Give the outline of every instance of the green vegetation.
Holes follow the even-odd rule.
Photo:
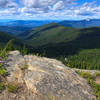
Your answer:
[[[95,75],[96,76],[100,76],[100,72],[96,72]]]
[[[26,45],[24,43],[24,46],[22,50],[21,51],[22,54],[25,55],[29,52],[28,51]]]
[[[78,54],[71,56],[69,56],[66,62],[64,62],[66,65],[72,68],[87,69],[96,69],[100,70],[100,49],[92,49],[90,50],[81,50]]]
[[[18,36],[25,39],[30,44],[34,47],[42,46],[51,43],[49,44],[55,43],[53,44],[58,43],[60,43],[65,41],[69,41],[73,39],[73,38],[77,36],[78,32],[76,31],[77,29],[72,28],[68,28],[55,23],[50,23],[52,24],[48,24],[35,28],[34,28],[30,31],[22,34]]]
[[[9,83],[6,87],[8,91],[8,92],[12,92],[13,93],[17,92],[18,87],[19,86],[14,83]]]
[[[86,72],[76,71],[77,75],[78,74],[82,77],[87,79],[90,78],[88,79],[93,79],[93,76],[88,72]]]
[[[97,84],[94,79],[94,78],[96,74],[96,73],[93,75],[92,75],[88,72],[76,71],[76,73],[77,73],[82,77],[86,79],[88,84],[90,84],[90,85],[93,89],[96,97],[95,100],[100,100],[100,84]],[[100,73],[97,74],[100,75]]]
[[[5,76],[7,72],[6,71],[3,67],[2,69],[0,65],[0,75]]]
[[[0,83],[0,90],[1,92],[4,88],[4,87],[3,83]]]
[[[0,26],[0,30],[1,30],[6,33],[9,34],[13,35],[17,35],[22,33],[32,28],[21,26],[11,26],[5,25],[7,26]]]
[[[19,35],[19,37],[23,39],[29,44],[33,47],[34,47],[33,52],[37,52],[43,54],[41,53],[45,52],[46,56],[51,57],[56,57],[72,55],[77,53],[82,49],[91,49],[100,48],[100,27],[95,27],[82,29],[78,29],[66,27],[60,25],[55,23],[50,23],[52,24],[48,24],[35,28],[33,28],[33,29],[29,31]]]
[[[16,50],[16,49],[21,51],[25,44],[26,48],[28,48],[28,50],[29,52],[32,52],[31,50],[32,50],[32,47],[29,45],[24,40],[21,40],[22,39],[16,38],[17,37],[12,36],[0,31],[0,50],[2,52],[2,50],[4,50],[4,48],[7,49],[10,51],[10,48],[11,50]],[[9,44],[12,44],[12,45],[9,45]],[[7,45],[8,44],[8,46]],[[6,47],[8,47],[6,48]],[[31,49],[31,50],[30,50]],[[1,55],[0,56],[1,56]]]
[[[54,96],[53,97],[49,96],[48,95],[48,100],[56,100]]]
[[[7,53],[9,51],[13,50],[12,47],[13,49],[12,44],[13,46],[13,40],[9,40],[9,41],[3,49],[1,49],[0,54],[0,58],[1,56],[3,60],[6,59]]]

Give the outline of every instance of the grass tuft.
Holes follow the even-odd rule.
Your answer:
[[[94,73],[96,74],[92,75],[88,72],[76,71],[77,75],[78,73],[79,75],[87,80],[87,82],[93,89],[96,97],[95,100],[100,100],[100,84],[97,84],[93,78],[95,75],[100,75],[100,73],[96,73],[98,74]]]
[[[18,87],[19,86],[14,83],[9,83],[6,87],[8,91],[9,92],[16,93],[18,88]]]

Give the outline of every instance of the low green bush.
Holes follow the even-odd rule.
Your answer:
[[[6,71],[3,67],[3,64],[0,64],[0,75],[4,76],[4,74],[5,76],[7,72]]]
[[[95,75],[96,76],[100,76],[100,72],[96,72]]]
[[[13,83],[9,83],[6,87],[8,91],[8,92],[12,92],[13,93],[17,92],[18,87],[19,86]]]
[[[4,68],[0,68],[0,75],[4,76],[4,74],[5,76],[7,72],[6,71]]]
[[[76,71],[76,73],[77,73],[82,77],[87,79],[90,78],[88,79],[93,79],[93,75],[92,75],[88,72]]]
[[[3,83],[0,83],[0,91],[2,91],[4,87]]]

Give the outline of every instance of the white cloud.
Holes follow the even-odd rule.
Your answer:
[[[17,4],[12,0],[0,0],[0,8],[6,8],[4,9],[0,9],[0,13],[1,17],[3,15],[9,16],[10,15],[15,16],[15,15],[21,18],[23,17],[24,18],[25,16],[29,18],[38,18],[45,19],[52,18],[59,19],[64,18],[62,19],[70,18],[71,19],[75,18],[73,19],[86,18],[90,17],[93,18],[100,17],[100,6],[95,5],[95,1],[90,3],[86,2],[83,4],[79,6],[75,1],[76,0],[23,0],[23,2],[19,4]]]
[[[64,2],[62,1],[57,2],[53,7],[53,10],[59,10],[64,8]]]
[[[62,9],[67,6],[71,5],[72,6],[73,5],[75,0],[24,0],[23,2],[25,7],[28,8],[40,8],[40,10],[51,10],[51,7],[53,10],[57,10]]]
[[[12,8],[17,7],[17,4],[11,0],[0,0],[0,8]]]
[[[90,17],[95,16],[98,14],[100,15],[100,6],[97,6],[93,3],[95,2],[87,3],[87,2],[82,5],[78,7],[75,8],[77,9],[74,9],[75,14],[83,16],[90,16],[88,17],[92,16]]]

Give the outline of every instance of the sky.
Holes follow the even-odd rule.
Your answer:
[[[0,0],[0,19],[15,19],[32,20],[46,20],[50,19],[55,20],[73,20],[90,19],[99,19],[100,17],[100,0]]]

